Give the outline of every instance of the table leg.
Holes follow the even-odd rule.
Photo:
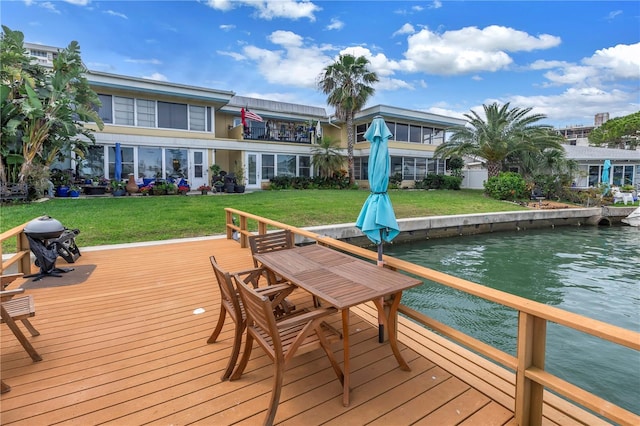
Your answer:
[[[397,336],[397,311],[401,300],[402,292],[399,292],[392,295],[393,300],[390,307],[388,316],[385,315],[383,303],[379,299],[373,300],[379,312],[379,315],[383,318],[384,326],[387,328],[389,341],[392,351],[401,369],[405,371],[410,371],[410,368],[402,356],[398,347]]]
[[[343,386],[343,406],[349,406],[350,382],[350,361],[349,338],[349,308],[347,308],[342,310],[343,338],[343,373],[344,377]]]

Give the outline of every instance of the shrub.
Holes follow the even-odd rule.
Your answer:
[[[492,177],[487,180],[484,185],[486,193],[493,198],[501,200],[514,200],[527,197],[527,188],[525,180],[520,174],[512,172],[503,172],[496,177]]]

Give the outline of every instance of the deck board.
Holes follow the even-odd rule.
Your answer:
[[[13,389],[1,397],[0,423],[4,425],[89,424],[136,425],[141,424],[164,425],[261,424],[271,394],[273,373],[270,360],[256,348],[241,380],[220,382],[233,340],[232,322],[228,319],[216,343],[206,344],[218,317],[220,298],[208,258],[212,253],[228,271],[252,268],[251,252],[230,239],[210,239],[135,247],[84,250],[75,265],[98,265],[86,282],[74,285],[29,289],[36,301],[36,315],[31,321],[42,335],[30,339],[44,360],[35,364],[9,332],[2,331],[2,377]],[[387,343],[378,345],[373,306],[365,306],[351,310],[352,395],[350,407],[342,407],[342,390],[324,354],[320,350],[297,357],[286,372],[276,423],[287,425],[434,424],[499,425],[513,422],[508,374],[501,378],[499,370],[486,372],[481,363],[453,357],[453,346],[449,348],[409,321],[401,320],[399,339],[403,356],[411,367],[411,372],[400,371]],[[291,296],[298,306],[312,301],[300,289]],[[333,346],[338,359],[342,359],[342,345]],[[58,267],[72,266],[59,259]],[[8,288],[15,288],[24,281],[18,280]],[[205,309],[203,314],[194,314],[196,308]],[[333,319],[339,329],[340,316]],[[434,352],[445,346],[444,353]]]

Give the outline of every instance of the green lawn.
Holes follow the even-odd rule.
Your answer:
[[[292,190],[288,191],[260,191],[252,193],[228,195],[153,196],[69,198],[22,204],[3,204],[0,213],[0,231],[4,231],[43,215],[48,215],[58,220],[67,228],[78,228],[81,232],[76,240],[79,246],[89,246],[203,236],[226,233],[224,207],[231,207],[299,227],[355,222],[363,203],[370,192],[362,190]],[[397,218],[523,210],[522,206],[486,198],[480,190],[442,191],[394,190],[390,194]],[[14,247],[4,247],[5,251]]]

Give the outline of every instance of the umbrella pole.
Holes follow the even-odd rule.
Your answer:
[[[377,247],[377,267],[384,267],[383,255],[382,234],[382,230],[380,230],[380,234],[381,240]],[[384,343],[384,323],[383,318],[384,312],[378,311],[379,335],[379,343]],[[384,298],[380,298],[380,305],[384,310]]]

